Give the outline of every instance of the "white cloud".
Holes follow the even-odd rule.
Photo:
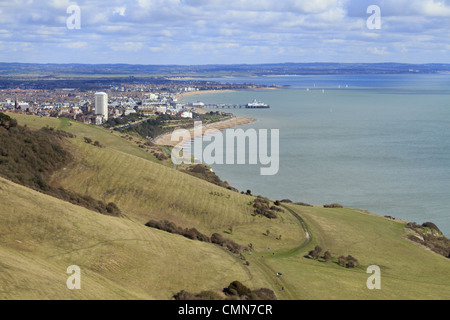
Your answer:
[[[88,44],[87,42],[70,42],[72,43],[67,43],[65,46],[68,48],[73,49],[77,49],[86,48]]]
[[[113,10],[113,14],[117,14],[121,16],[125,16],[126,10],[127,9],[126,6],[121,6],[123,7],[117,7]]]
[[[99,59],[129,62],[133,63],[138,56],[145,62],[155,56],[177,63],[193,61],[203,61],[225,63],[239,59],[256,62],[277,60],[294,61],[301,55],[306,59],[316,59],[340,61],[359,60],[369,53],[380,58],[387,57],[402,61],[408,58],[418,60],[426,54],[431,55],[428,49],[433,44],[435,60],[449,61],[450,57],[444,55],[442,50],[448,50],[450,23],[450,0],[375,0],[382,10],[382,29],[374,31],[366,29],[367,5],[374,4],[373,0],[159,0],[136,0],[132,1],[116,0],[105,1],[95,0],[51,0],[42,5],[43,1],[13,0],[0,2],[1,21],[0,39],[5,43],[18,48],[19,43],[33,43],[36,58],[51,59],[54,51],[55,58],[63,50],[90,48],[86,53],[86,59]],[[70,30],[66,29],[67,7],[76,3],[81,7],[81,17],[82,25],[80,30]],[[0,62],[11,58],[0,52]],[[192,52],[188,56],[182,52]],[[105,52],[104,46],[111,49]]]

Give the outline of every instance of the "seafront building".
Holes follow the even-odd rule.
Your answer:
[[[98,92],[96,93],[95,94],[95,108],[96,124],[101,124],[107,121],[108,121],[108,95],[104,92]]]

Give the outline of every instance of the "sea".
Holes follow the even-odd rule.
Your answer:
[[[399,75],[338,75],[292,76],[202,79],[232,83],[251,83],[284,86],[278,89],[210,93],[184,98],[183,103],[200,101],[207,104],[245,104],[255,99],[270,105],[270,109],[210,109],[214,111],[225,111],[240,116],[256,118],[256,122],[241,126],[242,130],[255,129],[279,130],[279,169],[277,175],[265,176],[260,174],[261,165],[241,164],[211,164],[212,168],[220,178],[241,191],[251,190],[253,195],[263,195],[275,200],[287,199],[317,205],[338,203],[346,207],[363,209],[378,214],[419,223],[434,222],[446,236],[450,236],[450,75],[440,74],[403,74]]]

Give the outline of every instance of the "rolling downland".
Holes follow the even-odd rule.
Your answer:
[[[273,290],[279,299],[448,299],[450,295],[450,260],[408,240],[405,221],[392,220],[357,209],[312,207],[286,204],[275,220],[254,214],[254,197],[229,190],[174,169],[169,160],[160,161],[150,152],[110,131],[64,119],[44,118],[12,114],[18,123],[34,130],[47,126],[70,133],[74,138],[64,138],[64,147],[71,155],[71,159],[48,175],[48,185],[106,203],[114,203],[120,210],[120,216],[105,215],[0,177],[0,299],[168,299],[181,290],[196,292],[207,290],[220,290],[236,279],[252,289],[264,287]],[[144,226],[150,220],[167,220],[184,228],[194,228],[207,235],[218,233],[244,246],[251,244],[253,250],[241,252],[247,263],[240,257],[215,244],[198,241]],[[66,268],[76,264],[82,269],[82,290],[68,290]],[[380,265],[382,290],[367,290],[368,265]],[[327,262],[306,257],[316,244],[331,252],[333,258]],[[343,268],[336,263],[338,256],[352,254],[360,263],[356,268]],[[97,146],[86,142],[85,138],[98,142]],[[308,242],[304,225],[310,237]]]

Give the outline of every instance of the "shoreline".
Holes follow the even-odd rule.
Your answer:
[[[194,131],[194,127],[187,129],[185,129],[189,131],[191,137],[191,141],[201,136],[204,136],[207,130],[216,130],[220,131],[234,127],[238,126],[243,125],[257,121],[256,119],[252,118],[235,116],[216,122],[207,124],[202,126],[202,131],[201,135],[195,134],[198,133]],[[171,141],[171,137],[174,131],[161,135],[153,139],[152,142],[157,145],[164,146],[169,146],[174,147],[178,145],[181,141]]]
[[[218,130],[220,131],[239,126],[258,121],[254,118],[242,117],[233,115],[232,117],[216,122],[207,124],[202,126],[202,132],[201,136],[204,136],[206,130]],[[271,90],[280,89],[277,87],[270,87],[266,88],[256,88],[252,89],[250,88],[239,90],[240,89],[210,90],[203,90],[188,92],[179,93],[176,97],[177,97],[178,101],[182,101],[186,97],[200,96],[206,94],[228,93],[235,92],[245,91],[262,90]],[[160,146],[169,146],[174,147],[180,143],[179,141],[170,141],[173,131],[156,137],[152,141],[153,143]],[[193,127],[187,129],[191,136],[191,141],[192,141],[201,135],[195,135]],[[200,107],[194,107],[195,111],[200,114],[204,114],[209,112],[209,111]]]
[[[256,88],[236,89],[212,90],[203,90],[187,92],[180,93],[176,96],[179,101],[183,101],[183,98],[187,97],[198,96],[206,94],[207,94],[228,93],[246,91],[252,91],[273,90],[282,89],[282,87],[264,87],[260,88]]]

